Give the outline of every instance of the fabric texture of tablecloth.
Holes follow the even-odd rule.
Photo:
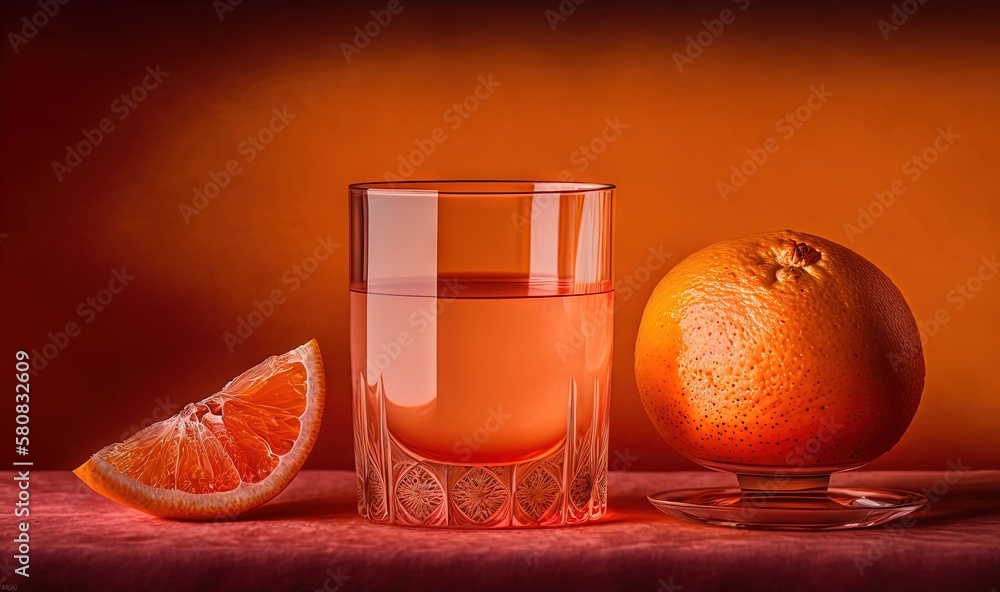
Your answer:
[[[551,529],[488,531],[439,530],[371,524],[357,515],[354,473],[343,471],[305,471],[278,498],[238,520],[213,523],[178,522],[150,517],[100,497],[67,472],[32,472],[30,579],[11,574],[16,519],[6,512],[2,521],[8,551],[0,562],[2,584],[18,584],[18,592],[74,590],[173,592],[192,590],[248,591],[457,590],[617,590],[691,592],[706,590],[965,590],[987,592],[1000,590],[1000,471],[969,471],[909,527],[827,532],[772,532],[705,526],[683,522],[655,510],[644,497],[651,492],[673,488],[733,484],[732,476],[709,472],[611,473],[609,513],[603,520],[585,526]],[[835,483],[922,490],[943,477],[943,472],[855,472],[835,476]],[[12,473],[4,472],[1,499],[17,499]]]

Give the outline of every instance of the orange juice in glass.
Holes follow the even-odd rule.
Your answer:
[[[613,185],[500,181],[435,181],[352,184],[351,347],[356,460],[359,511],[373,521],[410,525],[484,528],[549,526],[580,523],[601,517],[606,510],[606,469],[613,318],[611,259]]]

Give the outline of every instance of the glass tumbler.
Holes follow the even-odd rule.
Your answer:
[[[462,528],[542,527],[581,523],[603,516],[607,502],[607,459],[614,303],[612,273],[613,185],[516,181],[406,181],[351,184],[350,321],[354,428],[359,513],[376,522],[417,526]]]

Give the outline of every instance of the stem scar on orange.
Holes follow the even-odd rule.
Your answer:
[[[235,378],[220,391],[196,403],[189,404],[175,416],[149,426],[123,442],[106,446],[73,472],[93,490],[110,499],[155,516],[183,519],[205,519],[236,515],[263,504],[281,492],[296,475],[313,446],[320,427],[325,396],[325,384],[321,355],[317,342],[313,340],[282,355],[273,356]]]
[[[654,289],[642,316],[635,349],[635,373],[644,408],[664,438],[681,453],[703,464],[720,468],[730,465],[799,470],[857,467],[885,453],[900,439],[917,410],[924,382],[924,360],[917,325],[900,291],[880,269],[850,249],[820,237],[788,230],[748,236],[715,244],[693,254],[673,268]]]

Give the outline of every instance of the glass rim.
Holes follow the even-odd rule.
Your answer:
[[[607,183],[506,179],[434,179],[427,180],[376,181],[353,183],[348,186],[350,190],[361,190],[376,189],[389,190],[434,191],[438,194],[445,195],[516,195],[539,194],[585,193],[612,190],[616,189],[616,185]],[[545,185],[545,189],[517,190],[508,189],[494,190],[450,190],[435,186],[447,186],[452,184],[487,185],[494,184],[502,186],[520,184]]]

